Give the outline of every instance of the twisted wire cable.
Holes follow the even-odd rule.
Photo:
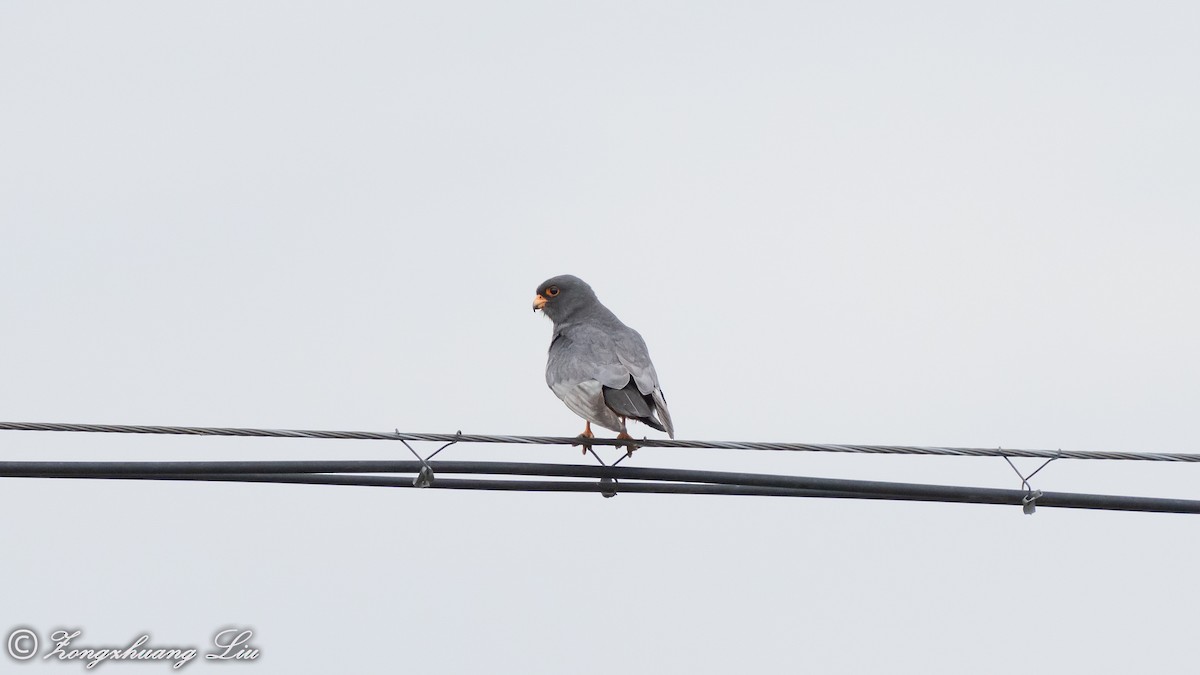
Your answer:
[[[1200,453],[1119,452],[1097,451],[886,445],[791,443],[743,441],[705,441],[654,439],[639,439],[634,442],[640,448],[719,449],[788,452],[813,452],[974,457],[991,457],[1178,462],[1200,462]],[[0,430],[214,436],[366,440],[453,442],[488,444],[577,445],[580,438],[543,436],[346,431],[166,426],[0,422]],[[629,442],[615,439],[595,438],[588,441],[591,446],[623,446]]]

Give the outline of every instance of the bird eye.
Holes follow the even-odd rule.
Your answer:
[[[554,297],[558,295],[560,291],[557,286],[551,286],[546,289],[546,295],[549,297]]]

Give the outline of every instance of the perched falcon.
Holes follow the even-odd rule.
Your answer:
[[[547,384],[569,409],[587,421],[581,438],[593,438],[591,423],[619,433],[619,439],[632,439],[626,428],[626,419],[636,420],[674,437],[672,420],[646,345],[639,333],[625,325],[599,301],[589,285],[575,276],[563,275],[551,278],[539,286],[533,305],[534,311],[541,310],[555,324],[546,369]]]

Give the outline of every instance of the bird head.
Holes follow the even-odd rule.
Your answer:
[[[566,320],[579,311],[594,304],[596,300],[595,294],[588,284],[573,275],[561,275],[549,279],[539,285],[533,304],[533,311],[542,310],[546,316],[556,323]]]

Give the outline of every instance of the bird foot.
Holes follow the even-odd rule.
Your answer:
[[[633,452],[638,449],[637,445],[631,443],[625,445],[626,451],[626,457],[632,457]],[[626,432],[620,432],[617,437],[618,440],[636,440]]]
[[[587,453],[592,447],[589,441],[595,437],[590,428],[590,422],[585,429],[586,430],[577,437],[578,443],[573,443],[571,447],[582,446],[582,453],[580,454],[586,455]]]

